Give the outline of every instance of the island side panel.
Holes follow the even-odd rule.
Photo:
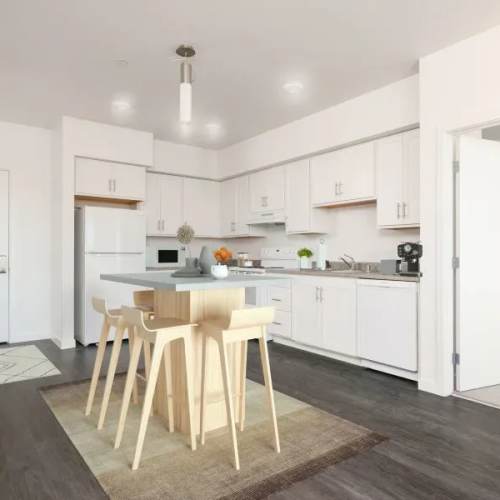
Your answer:
[[[194,323],[213,317],[229,317],[233,310],[245,308],[245,295],[243,287],[238,289],[221,289],[180,292],[159,289],[155,290],[155,313],[160,317],[175,317]],[[217,429],[226,425],[226,413],[218,348],[215,342],[211,341],[207,345],[209,361],[207,418],[207,430]],[[173,380],[174,417],[176,429],[185,433],[188,429],[186,407],[185,372],[182,341],[174,341],[171,348]],[[193,374],[195,401],[195,413],[194,417],[197,434],[199,430],[200,401],[201,391],[201,361],[203,336],[199,328],[195,328],[192,337],[192,354],[193,364],[191,368]],[[229,346],[229,359],[232,389],[235,400],[235,413],[237,418],[239,412],[238,395],[239,387],[240,351],[238,343]],[[162,370],[158,383],[155,401],[155,410],[164,420],[168,421],[164,372]]]

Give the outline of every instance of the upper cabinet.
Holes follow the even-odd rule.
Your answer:
[[[184,181],[183,209],[184,219],[188,224],[192,226],[197,237],[210,237],[217,238],[221,235],[220,182],[208,180],[191,178],[185,178]]]
[[[377,222],[379,226],[389,228],[418,226],[420,221],[419,216],[419,130],[413,130],[404,133],[384,138],[376,141],[377,200]]]
[[[375,200],[375,163],[374,142],[368,142],[311,158],[311,196],[313,206],[330,206],[339,204],[356,203]]]
[[[183,222],[183,178],[175,176],[154,174],[147,173],[147,196],[145,206],[148,236],[175,236],[178,228]]]
[[[141,201],[145,199],[145,189],[146,177],[145,168],[139,166],[82,158],[77,158],[75,164],[75,195],[91,197],[124,199],[128,200]]]
[[[306,159],[285,165],[285,174],[286,178],[285,187],[286,215],[286,230],[288,234],[297,233],[323,233],[327,232],[327,218],[329,214],[325,211],[312,207],[311,200],[310,167],[310,160]]]
[[[221,183],[221,217],[222,229],[221,227],[222,236],[229,238],[236,237],[257,236],[261,235],[257,227],[249,225],[250,215],[249,176],[244,176],[228,180]]]
[[[283,166],[279,166],[257,172],[249,175],[249,185],[251,218],[251,223],[268,222],[284,222],[285,196],[285,170]]]

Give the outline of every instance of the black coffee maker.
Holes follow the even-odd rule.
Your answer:
[[[404,242],[406,243],[399,244],[397,248],[398,257],[401,257],[400,275],[407,276],[421,276],[420,270],[419,261],[423,254],[423,248],[421,244],[409,242]]]

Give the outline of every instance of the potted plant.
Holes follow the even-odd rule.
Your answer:
[[[232,258],[232,252],[225,247],[221,247],[214,252],[214,256],[218,264],[211,266],[211,274],[217,279],[222,279],[228,277],[228,268],[227,264]]]
[[[300,268],[303,269],[311,269],[312,265],[311,264],[310,258],[313,256],[313,252],[308,248],[305,247],[298,250],[297,254],[300,260]]]

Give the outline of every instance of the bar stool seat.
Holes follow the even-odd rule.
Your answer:
[[[243,431],[245,415],[246,374],[247,346],[248,340],[257,339],[259,343],[261,361],[268,400],[274,436],[274,447],[277,453],[280,453],[280,446],[274,399],[272,382],[266,338],[266,326],[272,322],[274,317],[274,308],[270,307],[237,310],[233,311],[230,318],[213,318],[201,322],[200,327],[204,335],[202,354],[202,381],[200,431],[200,441],[203,446],[205,442],[205,433],[207,392],[206,383],[210,369],[207,357],[207,341],[210,337],[217,342],[222,370],[227,419],[230,430],[233,447],[235,469],[240,470],[239,456],[235,425],[235,419],[233,405],[233,395],[230,383],[227,346],[232,343],[241,342],[241,360],[239,402],[239,421],[240,431]]]
[[[192,329],[196,324],[188,323],[176,318],[157,318],[149,320],[144,319],[143,315],[136,309],[123,306],[122,309],[124,317],[128,324],[134,326],[136,335],[130,359],[125,386],[115,442],[115,449],[120,446],[123,435],[129,404],[137,369],[138,362],[143,345],[152,344],[153,348],[150,371],[147,383],[144,399],[132,470],[136,470],[140,462],[146,432],[162,358],[164,358],[165,375],[167,382],[167,403],[169,427],[170,432],[174,430],[173,413],[173,406],[168,382],[172,380],[170,350],[170,342],[182,338],[184,346],[184,363],[186,371],[186,393],[191,449],[196,450],[196,435],[194,429],[193,414],[194,400],[192,374],[192,347],[191,343]]]

